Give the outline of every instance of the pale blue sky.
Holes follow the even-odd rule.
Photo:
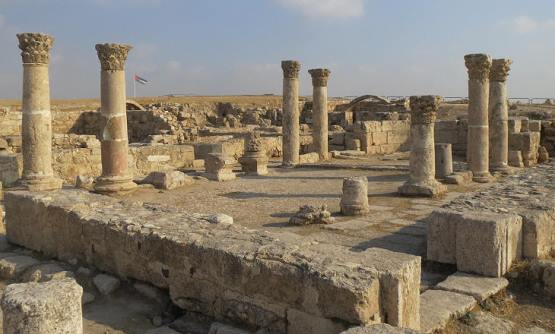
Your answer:
[[[514,97],[555,97],[555,1],[549,0],[215,0],[0,0],[0,98],[19,98],[21,89],[21,62],[15,34],[19,32],[47,32],[56,38],[51,64],[51,88],[53,98],[97,97],[99,93],[99,66],[94,47],[98,42],[122,42],[134,45],[128,61],[127,73],[130,79],[134,72],[151,81],[149,85],[138,87],[138,95],[157,95],[171,93],[202,94],[210,95],[280,93],[282,76],[280,65],[281,59],[296,59],[302,62],[301,94],[311,94],[311,84],[307,69],[327,66],[332,72],[329,87],[331,96],[368,94],[391,95],[436,94],[447,96],[466,96],[466,75],[463,58],[465,53],[484,52],[498,58],[511,57],[514,62],[509,84],[509,94]],[[128,93],[132,91],[129,80]]]

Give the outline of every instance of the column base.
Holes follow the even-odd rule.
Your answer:
[[[284,162],[284,164],[283,162],[281,166],[280,164],[280,168],[289,169],[295,168],[298,164],[299,163]]]
[[[128,193],[133,191],[137,188],[137,184],[133,182],[131,177],[111,176],[102,176],[96,179],[96,183],[94,189],[95,192],[108,195],[111,194],[123,194]]]
[[[22,179],[18,181],[21,186],[27,190],[32,191],[50,191],[57,190],[62,188],[63,180],[53,177],[44,177],[46,178]]]
[[[268,158],[264,155],[246,155],[238,159],[238,160],[242,167],[242,171],[248,176],[262,176],[268,174],[267,163],[268,165]]]
[[[340,204],[341,210],[341,214],[345,215],[346,216],[355,216],[364,215],[368,213],[369,213],[369,208],[368,206],[360,205],[346,205]]]
[[[503,175],[513,175],[515,172],[515,170],[509,166],[507,165],[503,165],[499,166],[491,166],[490,169],[493,173]]]
[[[435,180],[425,183],[414,183],[409,181],[402,185],[398,190],[400,195],[410,197],[436,197],[446,192],[448,187],[440,183]]]
[[[494,177],[488,172],[484,172],[480,173],[477,173],[479,174],[473,173],[473,175],[472,180],[477,183],[488,183],[493,181],[494,179]]]

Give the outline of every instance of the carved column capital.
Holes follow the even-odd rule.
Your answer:
[[[492,60],[490,56],[485,54],[469,54],[464,57],[466,66],[468,70],[469,79],[476,79],[482,81],[489,79],[490,70],[492,65]]]
[[[284,78],[298,78],[301,65],[300,62],[291,60],[285,60],[287,61],[282,61],[281,66],[283,70]]]
[[[510,67],[512,63],[512,59],[495,59],[492,61],[492,65],[490,73],[490,81],[504,82],[507,80],[511,68]]]
[[[329,69],[312,69],[308,71],[312,77],[313,86],[318,87],[326,87],[328,83],[328,79],[331,72]]]
[[[21,54],[23,63],[33,64],[49,64],[49,52],[52,47],[54,40],[54,38],[48,35],[40,33],[21,33],[16,35],[19,41],[19,47],[22,51]]]
[[[96,44],[95,48],[97,52],[101,65],[101,69],[107,71],[111,71],[124,70],[129,50],[133,48],[129,45],[109,43],[103,44]]]
[[[437,111],[442,100],[442,96],[428,95],[423,96],[410,96],[411,120],[411,124],[430,124],[435,122],[437,114]]]

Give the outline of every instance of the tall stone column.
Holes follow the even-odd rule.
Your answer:
[[[491,175],[489,172],[489,140],[488,117],[489,89],[489,78],[492,61],[490,56],[485,54],[470,54],[465,56],[465,64],[468,70],[469,79],[468,84],[469,95],[468,116],[468,137],[467,146],[470,169],[473,174],[473,181],[483,183],[491,182]]]
[[[62,181],[54,177],[52,166],[52,134],[49,81],[49,52],[53,43],[53,37],[38,33],[17,33],[23,64],[22,126],[22,137],[23,169],[21,185],[32,191],[56,190],[62,187]]]
[[[299,92],[299,80],[300,62],[289,60],[287,61],[282,61],[281,65],[283,70],[284,77],[283,82],[283,167],[293,167],[299,163],[300,139],[300,131]]]
[[[312,110],[313,126],[313,141],[316,151],[319,155],[321,160],[328,160],[328,108],[327,104],[328,100],[328,95],[327,86],[330,73],[329,69],[312,69],[308,71],[312,77],[313,89],[313,106]]]
[[[413,96],[410,98],[411,118],[411,128],[410,132],[411,144],[410,158],[409,159],[410,177],[408,181],[399,188],[399,194],[406,196],[421,196],[434,197],[446,191],[446,186],[439,183],[435,178],[435,158],[434,135],[434,121],[435,123],[438,108],[442,97],[429,95],[430,96]]]
[[[126,109],[126,91],[124,66],[131,46],[127,45],[106,43],[95,45],[101,66],[101,112],[103,120],[103,128],[101,136],[101,148],[102,174],[97,180],[95,191],[108,194],[113,193],[127,192],[135,189],[137,185],[132,180],[132,176],[128,171],[128,139]]]
[[[508,160],[508,140],[509,136],[508,123],[508,116],[507,93],[506,81],[508,77],[512,60],[508,59],[493,59],[490,74],[489,107],[489,122],[490,132],[489,136],[490,142],[490,167],[492,171],[505,173],[509,171]]]

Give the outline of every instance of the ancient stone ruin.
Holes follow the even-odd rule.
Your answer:
[[[22,104],[0,106],[0,209],[3,232],[0,239],[0,274],[4,333],[87,333],[92,329],[108,332],[115,328],[127,333],[261,334],[414,333],[538,333],[554,329],[552,323],[526,323],[504,318],[496,310],[510,304],[513,313],[522,309],[520,295],[543,304],[542,295],[555,296],[555,263],[552,259],[555,242],[555,166],[548,157],[555,151],[555,119],[538,119],[532,109],[509,109],[507,89],[511,61],[474,53],[463,58],[468,72],[468,98],[451,103],[434,94],[391,99],[372,95],[351,99],[328,97],[329,68],[309,69],[313,91],[312,97],[299,96],[300,61],[282,61],[283,96],[242,97],[171,97],[126,99],[125,65],[131,45],[107,43],[95,45],[100,64],[100,101],[50,103],[48,65],[53,38],[45,34],[17,34],[23,62]]]

